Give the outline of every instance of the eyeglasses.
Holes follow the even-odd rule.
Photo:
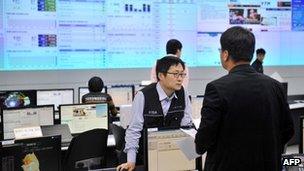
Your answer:
[[[171,74],[175,77],[173,78],[177,78],[182,77],[180,78],[185,78],[187,74],[185,73],[176,73],[166,72],[167,74]]]

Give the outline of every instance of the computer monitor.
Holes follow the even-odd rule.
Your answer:
[[[107,103],[100,103],[98,104],[80,104],[60,105],[59,107],[59,111],[61,124],[68,124],[71,132],[73,134],[78,134],[91,129],[99,128],[108,129],[108,107]]]
[[[78,90],[78,102],[81,103],[82,103],[82,96],[88,93],[89,93],[89,91],[88,87],[79,87]],[[105,85],[103,89],[102,88],[102,93],[107,93],[107,88]]]
[[[204,96],[200,95],[199,95],[195,97],[191,97],[191,101],[192,117],[193,119],[197,119],[201,117],[201,109],[203,104]]]
[[[303,153],[304,149],[304,116],[300,116],[300,140],[299,149],[299,153]]]
[[[37,105],[37,101],[36,90],[3,90],[5,91],[0,91],[0,108],[11,108],[29,106],[35,106]]]
[[[28,139],[20,140],[11,145],[5,146],[0,149],[1,163],[2,165],[0,170],[4,171],[23,170],[37,170],[50,171],[61,170],[61,136],[51,136],[49,137],[43,137]]]
[[[54,104],[55,106],[55,110],[57,111],[60,104],[73,104],[74,102],[74,89],[46,89],[44,90],[37,90],[37,105],[41,105]]]
[[[172,170],[196,170],[196,159],[188,160],[177,144],[177,142],[191,136],[178,129],[153,128],[149,128],[144,130],[144,161],[145,171]]]
[[[2,109],[1,121],[1,129],[3,133],[2,139],[6,140],[9,139],[14,139],[14,130],[15,128],[28,127],[36,126],[49,125],[53,125],[54,123],[55,118],[54,113],[54,105],[42,105],[42,106],[14,108]]]
[[[133,99],[134,97],[134,93],[135,89],[134,85],[115,85],[107,88],[107,92],[112,98],[115,105],[116,106],[131,104],[132,104]]]

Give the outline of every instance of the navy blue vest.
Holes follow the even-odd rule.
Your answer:
[[[144,111],[143,110],[144,122],[144,127],[146,128],[157,127],[178,127],[181,125],[181,121],[184,116],[185,104],[185,98],[184,89],[182,88],[181,90],[175,91],[177,98],[173,98],[167,114],[164,118],[164,116],[162,108],[161,103],[159,100],[159,96],[157,92],[156,85],[156,83],[152,83],[146,87],[141,90],[142,91],[145,98]]]

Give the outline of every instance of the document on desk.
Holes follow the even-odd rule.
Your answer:
[[[192,119],[193,124],[194,124],[196,129],[198,129],[201,121],[201,118],[196,118],[198,119]]]
[[[190,137],[188,137],[184,139],[176,142],[181,151],[182,151],[187,158],[188,160],[192,160],[200,156],[200,155],[197,154],[195,148],[194,138]]]
[[[304,103],[294,103],[296,104],[291,104],[289,105],[290,109],[304,108]]]
[[[181,151],[184,153],[188,160],[192,160],[200,156],[200,155],[197,154],[195,148],[195,144],[194,142],[195,136],[197,132],[195,129],[180,129],[184,132],[190,136],[182,140],[176,142]]]
[[[197,132],[195,129],[182,129],[181,127],[181,131],[182,131],[187,134],[190,135],[194,140],[195,138],[195,136]]]

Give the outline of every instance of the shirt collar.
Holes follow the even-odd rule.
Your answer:
[[[165,56],[170,56],[177,57],[177,55],[173,54],[168,54]]]
[[[159,81],[156,86],[157,91],[159,96],[159,100],[162,101],[168,99],[168,100],[172,100],[173,98],[177,98],[176,94],[174,93],[176,92],[173,93],[171,97],[168,97],[162,87],[161,88]]]
[[[255,70],[248,64],[239,64],[241,65],[234,66],[229,72],[229,73],[244,72],[255,72]]]

